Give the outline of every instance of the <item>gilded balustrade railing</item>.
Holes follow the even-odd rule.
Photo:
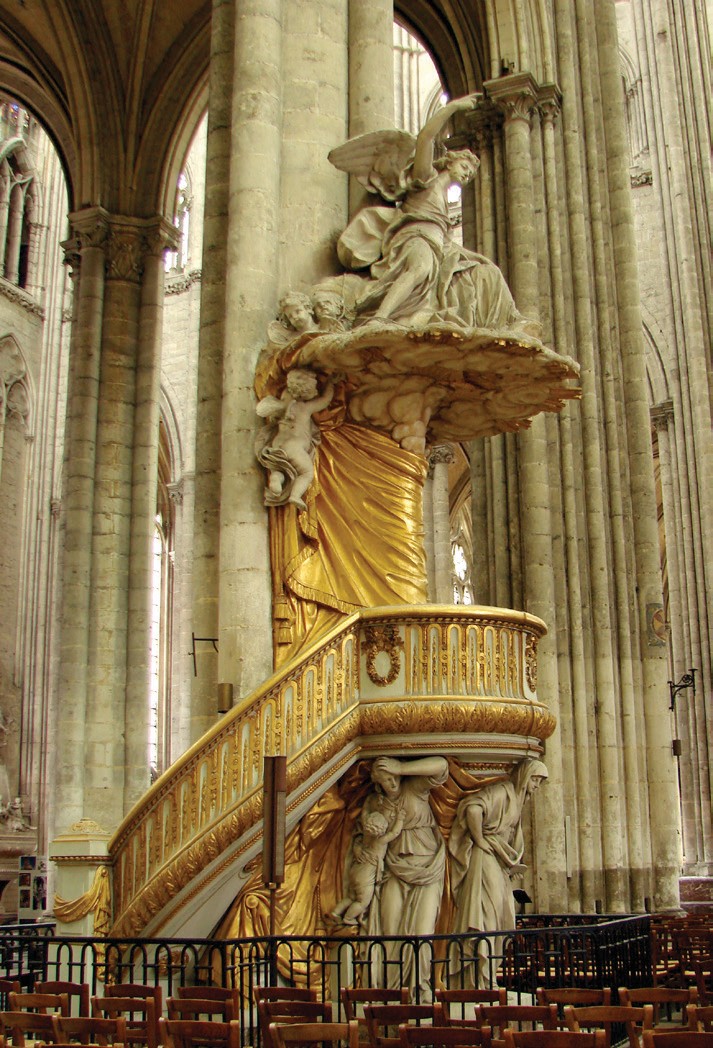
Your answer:
[[[332,776],[361,756],[384,750],[384,736],[389,736],[392,753],[418,746],[443,753],[454,748],[444,740],[457,734],[460,753],[485,734],[543,740],[554,730],[554,719],[536,696],[536,648],[546,628],[538,618],[500,608],[399,607],[364,610],[354,615],[229,712],[207,734],[163,774],[128,815],[110,843],[114,891],[114,935],[136,935],[209,865],[223,856],[226,862],[245,861],[259,844],[261,834],[263,757],[283,753],[288,758],[288,812],[294,812],[306,782],[314,801],[319,797],[319,772],[329,765]]]

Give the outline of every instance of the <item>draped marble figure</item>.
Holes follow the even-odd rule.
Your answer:
[[[401,936],[430,935],[434,933],[442,896],[446,865],[446,846],[429,803],[431,789],[444,783],[448,776],[448,762],[444,757],[430,756],[412,760],[401,760],[390,757],[377,757],[372,766],[371,777],[376,789],[367,798],[355,832],[352,850],[362,846],[365,822],[373,812],[384,815],[391,830],[400,822],[401,830],[389,844],[385,854],[383,878],[370,904],[366,929],[368,935]],[[404,957],[402,964],[389,965],[387,980],[389,986],[410,985],[413,990],[415,979],[413,957]],[[429,999],[428,965],[422,971],[421,998]],[[395,960],[400,956],[399,943],[385,945],[387,959]]]
[[[524,802],[548,776],[547,768],[540,760],[526,759],[516,766],[510,779],[491,784],[463,799],[458,806],[448,845],[451,863],[451,883],[455,906],[455,914],[452,931],[456,933],[499,931],[515,928],[515,913],[511,875],[523,858],[524,842],[521,821]],[[459,947],[452,946],[450,957],[451,976],[458,976],[464,967],[463,985],[490,986],[488,942],[482,941],[478,947],[478,972],[472,962],[464,961]],[[491,943],[495,957],[502,952],[502,938],[496,937]]]
[[[447,150],[443,156],[436,156],[438,136],[454,113],[475,109],[482,96],[472,95],[449,102],[427,121],[415,140],[405,132],[385,131],[360,136],[333,150],[328,157],[335,166],[356,176],[369,192],[379,194],[388,206],[363,208],[352,219],[338,241],[338,256],[346,269],[370,273],[354,303],[355,327],[368,322],[416,327],[439,322],[465,327],[523,331],[533,325],[518,311],[500,269],[486,257],[462,247],[450,234],[448,191],[451,185],[464,186],[474,178],[480,160],[469,150]]]

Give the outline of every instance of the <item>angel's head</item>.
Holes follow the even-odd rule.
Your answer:
[[[470,182],[474,177],[478,169],[480,162],[477,156],[469,150],[448,150],[445,155],[433,164],[439,170],[447,170],[453,183],[463,186]]]
[[[280,299],[279,308],[279,319],[299,332],[314,330],[316,326],[314,320],[311,301],[308,295],[298,292],[289,292]]]
[[[294,369],[287,373],[286,385],[287,391],[294,399],[305,401],[315,398],[318,394],[317,378],[313,372],[302,369]]]

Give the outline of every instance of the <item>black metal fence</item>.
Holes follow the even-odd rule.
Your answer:
[[[335,1019],[342,1018],[339,990],[343,986],[409,986],[414,1002],[429,1001],[436,986],[456,987],[476,983],[505,987],[517,1001],[529,1001],[539,986],[635,987],[652,983],[649,915],[621,918],[570,916],[543,926],[523,926],[513,931],[483,935],[386,938],[353,936],[312,938],[284,937],[219,941],[151,939],[99,940],[55,936],[51,925],[0,927],[0,977],[15,979],[28,989],[40,980],[59,979],[88,983],[93,995],[101,995],[105,983],[135,982],[163,986],[164,997],[175,994],[177,986],[201,984],[225,985],[239,989],[244,1005],[242,1020],[244,1045],[259,1043],[253,991],[258,985],[306,985],[316,990],[318,999],[332,1002]]]

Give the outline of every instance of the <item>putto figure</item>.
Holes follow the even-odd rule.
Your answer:
[[[449,220],[448,188],[453,185],[464,186],[474,178],[480,160],[469,150],[447,151],[444,156],[435,157],[438,136],[454,113],[475,109],[481,98],[477,94],[449,102],[427,121],[415,140],[407,133],[386,131],[367,134],[351,140],[328,154],[333,165],[356,176],[369,192],[378,193],[391,206],[362,208],[351,221],[337,243],[340,262],[353,271],[369,270],[370,278],[355,305],[355,326],[369,322],[416,327],[438,322],[456,324],[462,327],[526,331],[529,322],[518,311],[500,270],[490,259],[462,247],[452,238]]]
[[[337,904],[331,915],[347,925],[356,925],[371,903],[377,887],[383,876],[385,855],[389,844],[399,836],[404,826],[404,812],[399,810],[390,826],[387,816],[375,811],[362,817],[362,836],[360,842],[355,842],[352,849],[351,863],[347,871],[347,895]]]
[[[294,369],[287,374],[286,388],[281,398],[268,396],[258,402],[257,415],[270,420],[259,436],[256,451],[258,460],[268,471],[268,482],[265,494],[265,505],[282,505],[289,502],[301,509],[307,508],[303,498],[314,477],[314,451],[319,439],[319,431],[311,416],[329,406],[334,392],[333,382],[329,382],[320,397],[315,374],[304,369]]]

